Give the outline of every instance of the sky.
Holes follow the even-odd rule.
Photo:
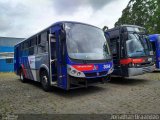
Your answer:
[[[114,27],[115,22],[119,19],[122,14],[122,10],[126,7],[129,1],[130,0],[1,0],[0,3],[0,36],[7,37],[15,37],[26,38],[40,31],[54,23],[58,21],[76,21],[85,23],[93,25],[98,27],[103,28],[103,26],[107,26],[110,28]]]

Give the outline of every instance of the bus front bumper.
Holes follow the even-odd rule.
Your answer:
[[[155,65],[150,66],[138,68],[128,68],[128,77],[132,76],[141,75],[145,73],[149,73],[154,71],[155,69]]]

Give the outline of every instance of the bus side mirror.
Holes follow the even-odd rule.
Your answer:
[[[105,31],[109,29],[108,26],[104,26],[102,30],[105,32]]]

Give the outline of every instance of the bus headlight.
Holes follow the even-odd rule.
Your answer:
[[[81,74],[81,72],[79,72],[78,71],[77,76],[80,76]]]
[[[85,75],[83,72],[79,71],[70,65],[67,65],[68,68],[67,71],[68,74],[74,77],[83,77],[84,79]]]
[[[76,70],[72,70],[71,72],[72,74],[76,74]]]

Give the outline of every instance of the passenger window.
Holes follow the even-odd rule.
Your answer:
[[[41,43],[44,43],[48,41],[48,36],[47,32],[45,32],[41,34]]]
[[[37,37],[33,38],[31,40],[31,46],[33,46],[37,44]]]
[[[29,55],[34,55],[36,51],[35,50],[36,46],[34,47],[30,47],[29,50]]]
[[[38,36],[38,44],[44,43],[48,41],[48,33],[46,32],[42,33]]]
[[[27,41],[23,43],[23,49],[27,49],[29,46],[29,41]]]
[[[28,55],[33,55],[37,53],[37,45],[36,47],[37,41],[37,37],[33,37],[35,38],[31,38],[29,41],[30,45],[29,44],[30,47],[28,49]]]
[[[46,32],[42,33],[41,33],[38,38],[38,53],[41,53],[48,52],[48,33]]]
[[[43,53],[48,51],[48,43],[43,43],[42,45],[42,43],[38,45],[38,53]]]

